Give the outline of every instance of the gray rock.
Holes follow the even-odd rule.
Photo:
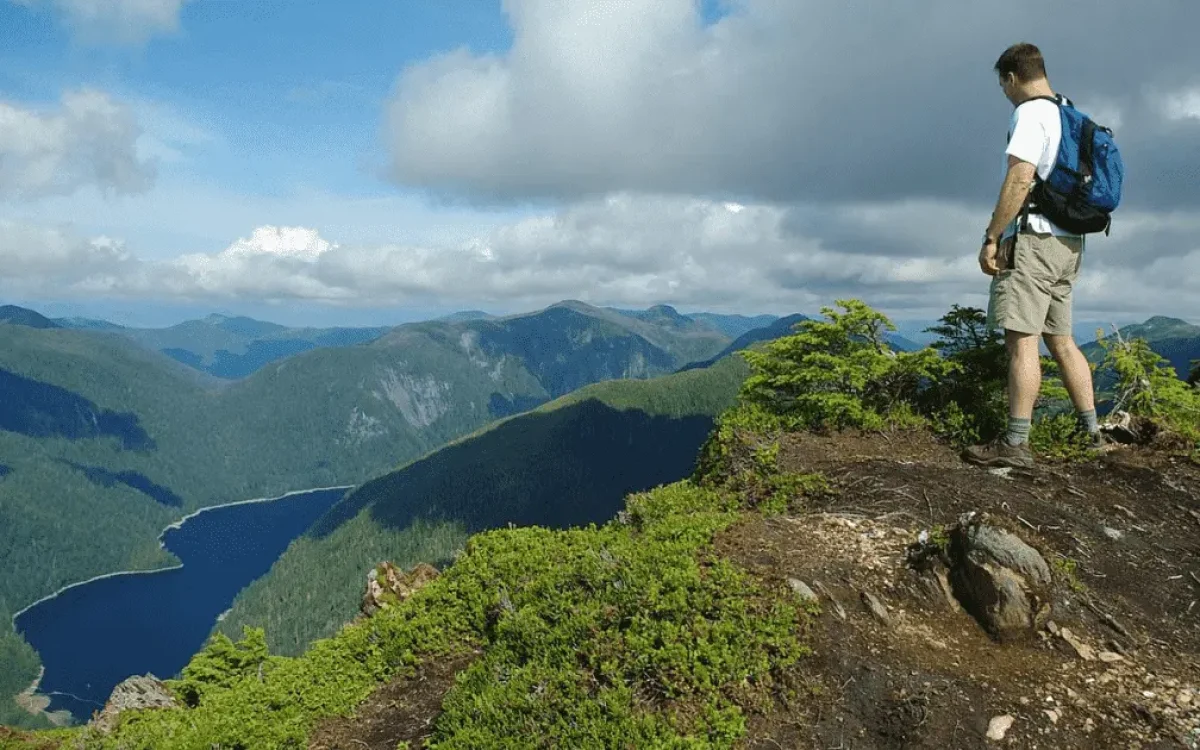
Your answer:
[[[173,708],[178,706],[176,700],[164,684],[152,675],[130,677],[116,686],[103,710],[88,724],[101,733],[106,734],[110,732],[116,727],[119,715],[127,711],[160,708]]]
[[[986,525],[972,517],[965,517],[950,533],[951,582],[956,597],[966,610],[997,640],[1013,640],[1032,636],[1046,621],[1050,612],[1050,587],[1052,579],[1049,567],[1042,556],[1013,533]]]
[[[1036,586],[1048,586],[1052,580],[1050,568],[1042,556],[1015,534],[999,528],[978,524],[971,524],[966,530],[971,554],[977,558],[988,557],[991,561],[1024,577]]]
[[[1120,541],[1124,535],[1120,530],[1110,527],[1104,526],[1102,531],[1105,536],[1114,541]]]
[[[871,613],[881,624],[891,626],[891,617],[885,605],[873,594],[867,591],[861,591],[860,596],[864,604]]]
[[[819,581],[814,581],[814,585],[815,589],[828,599],[835,615],[844,622],[847,618],[847,613],[841,604],[825,586]]]
[[[788,583],[791,589],[804,601],[809,602],[816,602],[818,598],[814,591],[805,583],[798,579],[792,578],[788,578]]]

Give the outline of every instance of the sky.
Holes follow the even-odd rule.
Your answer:
[[[1200,5],[1191,0],[1061,2],[726,0],[101,0],[0,0],[0,299],[56,315],[91,315],[135,325],[163,325],[216,311],[305,325],[395,324],[469,308],[502,314],[534,310],[567,298],[629,309],[667,303],[684,312],[812,314],[844,297],[860,298],[898,320],[937,318],[954,304],[986,306],[987,283],[975,259],[1004,171],[1004,138],[1011,111],[991,67],[1005,46],[1027,40],[1043,48],[1052,86],[1116,133],[1128,174],[1111,236],[1089,237],[1075,302],[1077,319],[1124,323],[1163,313],[1200,323],[1200,44]]]

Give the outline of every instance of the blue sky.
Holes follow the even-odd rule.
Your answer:
[[[760,0],[438,0],[336,2],[260,0],[0,0],[0,261],[0,298],[59,313],[107,315],[130,323],[164,323],[217,309],[304,324],[396,322],[469,307],[512,313],[570,298],[626,308],[669,303],[683,310],[811,314],[840,297],[859,296],[899,318],[935,318],[953,303],[983,305],[987,288],[972,260],[998,186],[1002,139],[1011,109],[998,95],[990,65],[1011,39],[1000,8],[919,0],[909,7]],[[1135,186],[1111,238],[1100,238],[1080,286],[1081,316],[1130,320],[1158,312],[1200,318],[1180,269],[1200,269],[1200,176],[1171,166],[1200,144],[1200,54],[1179,35],[1200,13],[1188,7],[1136,9],[1101,2],[1086,34],[1051,18],[1041,38],[1055,83],[1118,133]],[[1113,53],[1100,59],[1090,52],[1098,41]]]
[[[154,36],[141,45],[80,42],[50,8],[0,3],[0,29],[7,29],[0,55],[4,89],[23,100],[53,103],[63,88],[84,85],[156,103],[179,119],[178,125],[193,128],[215,139],[200,158],[172,171],[197,179],[216,181],[228,189],[269,195],[286,193],[290,186],[307,182],[341,192],[372,192],[385,188],[362,168],[381,159],[376,134],[381,106],[399,71],[408,63],[463,45],[478,53],[501,51],[512,41],[497,4],[471,0],[335,3],[275,0],[205,0],[183,6],[179,32]]]

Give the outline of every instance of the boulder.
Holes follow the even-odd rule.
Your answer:
[[[366,588],[360,608],[363,615],[370,616],[381,610],[404,601],[439,575],[439,571],[434,567],[426,563],[419,563],[410,571],[406,573],[390,562],[386,562],[372,569],[368,574]]]
[[[986,524],[973,514],[966,514],[950,532],[949,558],[951,563],[950,580],[955,596],[965,609],[997,640],[1014,640],[1031,636],[1044,625],[1050,614],[1052,575],[1044,557],[1014,533]]]
[[[152,675],[148,674],[144,676],[130,677],[115,687],[102,711],[95,715],[89,725],[104,735],[116,728],[119,715],[126,711],[159,708],[173,708],[179,705],[167,687]]]

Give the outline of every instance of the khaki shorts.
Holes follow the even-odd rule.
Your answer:
[[[993,328],[1029,334],[1072,335],[1072,291],[1082,262],[1082,240],[1078,237],[1061,237],[1053,235],[1022,232],[1017,234],[1015,243],[1010,239],[1001,243],[999,264],[1003,270],[992,279],[987,322]]]

